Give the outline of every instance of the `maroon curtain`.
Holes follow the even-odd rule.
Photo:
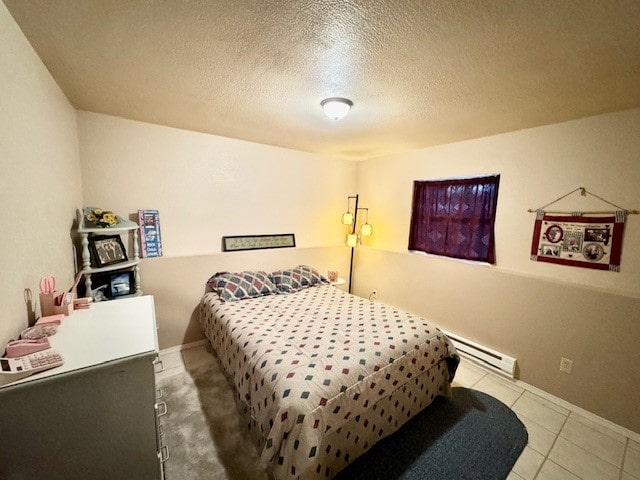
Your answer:
[[[429,181],[415,181],[409,241],[409,250],[415,250],[462,259],[495,263],[494,226],[500,175],[473,178]]]

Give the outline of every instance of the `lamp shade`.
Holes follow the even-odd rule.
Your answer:
[[[333,97],[322,100],[321,105],[326,115],[331,119],[335,120],[339,120],[345,117],[349,113],[350,109],[353,105],[353,102],[345,98],[336,97]]]
[[[348,211],[344,213],[342,217],[342,223],[345,225],[349,225],[353,224],[354,217],[352,213]]]
[[[352,247],[352,248],[357,246],[357,242],[358,238],[357,234],[348,234],[347,237],[347,246]]]
[[[366,223],[363,223],[361,227],[361,235],[366,237],[372,235],[372,227],[370,224]]]

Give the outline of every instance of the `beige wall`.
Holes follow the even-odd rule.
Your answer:
[[[379,299],[425,316],[436,324],[518,358],[520,379],[640,433],[640,411],[636,408],[640,393],[640,379],[637,368],[640,327],[640,216],[629,216],[626,230],[620,273],[551,265],[528,260],[534,217],[525,210],[543,205],[580,185],[626,208],[640,208],[638,197],[640,181],[640,109],[447,145],[363,162],[358,165],[358,188],[375,230],[366,247],[358,250],[354,280],[355,293],[365,296],[375,287]],[[497,266],[478,265],[406,251],[413,180],[473,175],[500,172],[501,176],[496,226]],[[576,194],[558,205],[569,210],[603,209],[605,205]],[[574,360],[574,372],[569,376],[558,371],[561,355]]]
[[[517,357],[521,379],[636,431],[640,431],[637,355],[640,311],[640,217],[629,218],[620,274],[530,262],[528,256],[533,218],[525,209],[541,205],[581,185],[627,208],[639,208],[637,194],[640,183],[640,111],[634,110],[469,141],[354,164],[300,152],[82,112],[77,115],[0,2],[0,142],[0,195],[2,276],[0,286],[4,320],[0,324],[0,344],[13,337],[28,323],[22,289],[30,287],[37,298],[37,281],[43,274],[56,273],[62,285],[71,283],[73,266],[69,234],[75,209],[83,204],[110,208],[125,216],[143,207],[160,209],[166,257],[144,261],[141,268],[145,292],[156,295],[162,347],[197,340],[201,335],[193,317],[205,280],[217,270],[268,269],[309,262],[322,270],[337,268],[346,274],[349,250],[342,246],[344,229],[337,220],[356,184],[376,233],[357,254],[356,294],[366,295],[376,287],[380,299],[433,319],[437,324]],[[497,223],[497,267],[479,266],[406,252],[412,180],[493,173],[502,174]],[[274,251],[220,253],[221,235],[295,232],[299,248]],[[575,196],[558,206],[572,210],[601,207],[596,201]],[[557,372],[560,355],[574,359],[574,374],[567,376]]]
[[[262,258],[268,259],[274,269],[308,262],[323,271],[333,267],[346,274],[349,251],[343,244],[344,229],[339,220],[346,207],[346,197],[354,192],[356,163],[286,149],[85,112],[78,112],[78,127],[85,204],[111,209],[124,217],[141,209],[159,209],[164,258],[144,260],[141,268],[143,292],[154,295],[161,329],[160,338],[163,348],[202,338],[190,318],[209,276],[220,270],[256,269]],[[221,237],[227,235],[270,234],[295,232],[297,248],[280,250],[276,253],[263,250],[258,254],[250,252],[221,253]]]
[[[297,245],[301,247],[341,245],[343,228],[338,220],[346,206],[346,198],[355,188],[355,163],[298,151],[85,112],[78,112],[78,123],[84,199],[87,205],[106,207],[120,214],[134,213],[139,209],[159,209],[165,256],[201,255],[220,252],[222,235],[295,233]]]
[[[360,162],[358,166],[358,188],[363,204],[369,207],[371,224],[375,223],[375,235],[366,243],[379,249],[406,252],[407,248],[413,181],[417,179],[431,179],[501,173],[496,224],[496,269],[604,289],[632,296],[640,296],[640,249],[634,247],[640,243],[640,216],[631,216],[627,223],[622,258],[621,272],[613,273],[529,261],[529,254],[535,213],[527,213],[527,208],[537,208],[580,186],[626,208],[640,210],[640,163],[637,158],[640,147],[640,109],[622,112],[435,147],[403,154]],[[577,193],[553,206],[568,211],[612,208],[593,197],[582,197]]]
[[[228,252],[209,255],[181,257],[168,257],[143,262],[141,270],[145,291],[154,294],[158,320],[161,326],[158,333],[161,348],[193,342],[204,337],[195,312],[203,294],[206,281],[215,273],[221,271],[259,270],[271,272],[281,268],[290,267],[303,263],[313,265],[326,275],[326,271],[333,269],[347,273],[349,266],[349,249],[343,246],[329,247],[261,250],[245,252]],[[340,288],[347,289],[346,284]]]
[[[2,227],[0,233],[0,302],[3,314],[0,323],[0,345],[17,336],[27,325],[27,312],[23,295],[24,288],[30,288],[37,300],[39,278],[46,274],[55,274],[63,287],[70,287],[73,279],[73,258],[70,234],[76,208],[82,204],[80,170],[77,139],[76,113],[56,84],[8,12],[4,4],[0,3],[0,164],[0,223]]]

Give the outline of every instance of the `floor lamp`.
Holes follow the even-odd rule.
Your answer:
[[[349,233],[346,240],[347,246],[351,247],[349,278],[349,285],[348,292],[352,294],[353,259],[354,260],[355,247],[361,242],[361,237],[372,235],[372,228],[368,221],[368,208],[363,207],[359,207],[359,195],[357,194],[353,196],[348,196],[348,206],[347,211],[343,214],[342,219],[343,224],[352,226],[350,235]],[[366,217],[365,222],[361,225],[359,234],[357,231],[357,227],[358,211],[362,210],[366,211]],[[354,202],[353,213],[351,210],[351,205],[352,199]]]

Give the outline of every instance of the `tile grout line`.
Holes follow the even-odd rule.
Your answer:
[[[506,380],[519,388],[522,388],[532,394],[548,402],[577,415],[581,416],[617,433],[622,436],[633,440],[640,443],[640,432],[635,432],[623,426],[598,415],[561,398],[557,397],[552,394],[516,378],[505,378],[501,375],[489,370],[481,364],[471,361],[470,362],[473,366],[497,377]]]
[[[628,445],[628,438],[625,439],[625,447],[622,462],[622,466],[618,466],[612,463],[608,460],[595,453],[592,452],[583,447],[584,446],[579,445],[567,437],[562,437],[569,443],[570,443],[581,450],[585,452],[589,455],[597,458],[614,467],[618,469],[622,472],[624,466],[624,462],[626,453],[626,445]],[[618,440],[612,439],[614,442]],[[557,435],[560,436],[560,433]]]
[[[517,417],[517,413],[513,410],[513,406],[524,394],[525,390],[523,388],[522,390],[518,396],[513,402],[510,406],[508,404],[507,406],[512,413]],[[513,473],[524,480],[526,480],[521,475],[514,471],[512,466],[510,473]],[[529,439],[527,436],[527,444],[525,445],[525,449],[529,444]],[[486,377],[482,377],[476,384],[481,380]],[[524,425],[524,424],[519,418],[518,420]],[[516,462],[520,457],[523,454],[521,453]],[[487,373],[485,376],[490,374],[491,373]],[[526,431],[526,427],[525,425],[525,429]],[[528,432],[527,430],[527,434],[528,436]],[[524,452],[524,448],[523,450],[522,452]]]
[[[555,396],[543,390],[520,380],[515,380],[515,383],[531,393],[548,401],[575,414],[586,418],[619,434],[624,437],[635,439],[640,442],[640,432],[635,432],[627,428],[615,423],[561,398]]]
[[[512,408],[522,396],[524,394],[524,390],[523,390],[518,397],[509,408],[516,416],[517,418],[517,414]],[[529,433],[527,429],[527,444],[525,445],[525,449],[529,444]],[[519,477],[524,479],[523,477],[513,470],[512,466],[511,472],[515,474]],[[521,452],[520,456],[516,459],[516,463],[522,454]],[[524,425],[524,421],[523,423],[519,418],[520,422]],[[521,451],[524,452],[524,449]],[[525,425],[525,429],[526,431],[526,427]]]
[[[568,420],[570,413],[565,417],[565,419],[563,423],[555,437],[553,442],[547,453],[544,457],[544,459],[535,475],[533,480],[537,478],[545,463],[548,461],[554,462],[549,459],[549,456],[555,445],[565,425]],[[560,467],[568,471],[572,474],[580,478],[576,473],[572,472],[560,465]]]
[[[492,372],[485,372],[478,380],[468,387],[468,388],[472,389],[479,383],[488,377],[493,377]],[[507,406],[513,413],[517,415],[515,411],[513,411],[513,406],[524,394],[527,390],[520,387],[517,387],[522,390],[519,394],[515,401],[513,402],[511,406]],[[511,472],[524,480],[524,478],[516,472],[515,472],[512,467]],[[535,477],[531,480],[535,480],[535,478],[538,474],[539,470],[544,463],[544,460],[534,476]],[[527,445],[525,445],[525,449],[528,446],[529,442],[527,439]],[[521,457],[519,455],[518,459]],[[523,451],[524,453],[524,448]],[[545,459],[546,461],[546,456]]]
[[[630,439],[627,436],[626,440],[623,457],[622,460],[622,467],[621,467],[618,479],[622,480],[622,475],[623,475],[626,458],[629,448]]]
[[[530,416],[520,412],[513,412],[517,414],[515,415],[521,416],[533,423],[547,432],[551,434],[555,437],[559,434],[559,432],[557,433],[533,419]],[[538,452],[541,453],[542,455],[542,452]]]
[[[577,444],[568,437],[563,437],[563,439],[586,453],[599,459],[619,470],[618,479],[621,479],[624,468],[624,463],[630,439],[625,436],[625,447],[621,467],[619,467],[608,460],[595,453],[592,452]],[[570,410],[566,417],[551,446],[540,468],[540,470],[547,460],[554,462],[548,458],[563,430],[571,415],[574,411]],[[561,465],[558,466],[568,471],[575,476],[581,478],[577,473],[569,470]],[[606,433],[600,432],[601,433],[608,436]],[[539,470],[536,476],[539,474]]]
[[[472,384],[469,388],[473,388],[476,385],[490,373],[486,372],[477,380],[477,381]]]

